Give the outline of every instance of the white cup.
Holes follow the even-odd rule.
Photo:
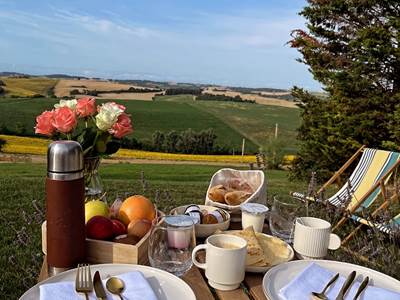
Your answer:
[[[205,244],[198,245],[193,249],[192,256],[193,263],[200,268],[205,269],[205,274],[208,280],[209,285],[219,290],[233,290],[239,287],[240,283],[244,280],[245,274],[245,266],[247,251],[247,242],[242,238],[236,236],[225,234],[217,234],[208,237]],[[206,263],[201,263],[196,260],[196,252],[203,249],[206,250]]]
[[[254,231],[257,232],[262,232],[263,230],[264,222],[266,214],[268,210],[268,207],[262,204],[256,203],[245,203],[240,206],[241,207],[242,215],[242,228],[244,229],[250,226],[253,226]]]
[[[340,236],[331,233],[331,224],[328,222],[322,219],[310,217],[301,217],[296,219],[294,234],[294,239],[293,246],[299,257],[305,259],[315,259],[324,258],[327,254],[327,249],[334,250],[339,248],[341,244]]]

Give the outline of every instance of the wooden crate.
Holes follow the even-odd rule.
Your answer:
[[[87,262],[94,264],[109,263],[116,263],[139,264],[143,265],[148,264],[148,247],[150,232],[150,230],[137,244],[133,245],[100,240],[86,238],[86,254]],[[44,254],[47,254],[46,227],[46,220],[42,225],[42,250]]]

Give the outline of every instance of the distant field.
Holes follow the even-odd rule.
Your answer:
[[[82,92],[86,89],[91,90],[106,91],[123,90],[127,90],[131,87],[140,88],[144,87],[129,84],[125,84],[113,82],[105,80],[95,80],[83,79],[79,80],[75,79],[60,79],[55,88],[55,95],[58,97],[70,96],[70,91],[76,89]],[[107,99],[114,98],[132,100],[152,100],[152,97],[157,93],[118,93],[120,94],[112,93],[106,93],[100,94],[98,98]]]
[[[256,103],[261,104],[269,105],[286,107],[293,108],[297,108],[296,104],[292,101],[289,101],[275,98],[272,96],[277,96],[288,95],[291,93],[287,92],[260,92],[263,96],[258,95],[254,93],[245,93],[234,91],[228,90],[226,91],[216,90],[212,88],[204,89],[204,93],[207,93],[217,95],[226,95],[232,97],[239,96],[243,99],[256,101]]]
[[[265,143],[267,138],[273,135],[275,123],[279,124],[280,130],[279,134],[288,141],[287,153],[293,154],[296,145],[295,130],[299,124],[298,109],[253,104],[210,101],[193,101],[193,96],[171,96],[161,98],[166,101],[141,101],[119,100],[117,101],[126,106],[128,112],[132,115],[135,131],[132,136],[139,140],[150,139],[155,130],[160,130],[166,132],[172,130],[180,131],[190,128],[196,131],[209,128],[213,128],[216,132],[218,145],[228,147],[237,153],[241,150],[242,139],[246,137],[246,153],[256,153],[259,147]],[[33,134],[33,128],[35,124],[35,117],[43,111],[51,109],[58,100],[49,98],[23,99],[2,98],[0,102],[0,122],[13,130],[22,124],[26,129],[26,134]],[[98,100],[99,103],[105,100]]]
[[[30,97],[39,94],[44,96],[48,95],[50,90],[56,85],[58,80],[54,79],[37,77],[27,78],[0,77],[0,79],[6,84],[5,89],[6,93],[5,94],[6,97]]]

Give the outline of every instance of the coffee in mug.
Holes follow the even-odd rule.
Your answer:
[[[236,249],[240,248],[239,246],[231,243],[221,243],[218,245],[216,246],[222,248],[227,249]]]
[[[242,238],[227,234],[217,234],[208,237],[205,244],[198,245],[193,249],[192,256],[193,263],[198,267],[204,269],[209,284],[216,289],[221,290],[233,290],[239,287],[240,283],[244,280],[245,274],[245,267],[247,251],[247,242]],[[196,252],[203,249],[206,251],[206,263],[201,263],[196,260]]]
[[[328,222],[322,219],[311,217],[301,217],[296,219],[295,226],[293,247],[299,256],[304,259],[320,259],[326,257],[328,249],[335,250],[339,248],[341,244],[340,236],[331,233],[331,224]]]

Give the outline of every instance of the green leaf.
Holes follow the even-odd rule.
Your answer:
[[[111,140],[111,141],[107,143],[106,147],[106,151],[104,153],[109,155],[115,153],[119,150],[120,146],[120,142],[115,140]]]

